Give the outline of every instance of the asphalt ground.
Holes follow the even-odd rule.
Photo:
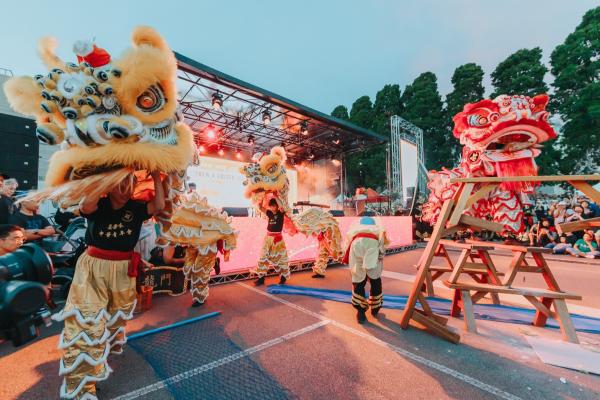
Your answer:
[[[143,339],[132,341],[122,356],[111,356],[109,362],[114,371],[109,380],[98,383],[99,399],[172,399],[177,398],[238,399],[245,398],[354,399],[600,399],[600,377],[543,364],[526,341],[527,334],[559,339],[560,332],[554,329],[477,320],[479,334],[464,332],[462,320],[451,318],[448,325],[461,334],[461,344],[455,345],[415,328],[404,331],[399,326],[401,311],[384,308],[377,319],[371,318],[365,326],[356,324],[354,309],[348,304],[301,296],[267,294],[266,287],[255,288],[250,280],[211,287],[210,297],[203,307],[192,309],[189,294],[178,297],[159,296],[154,298],[152,310],[139,315],[127,325],[129,333],[147,330],[214,311],[221,311],[221,315],[152,338],[142,345]],[[56,348],[60,326],[56,324],[44,330],[41,338],[17,350],[8,343],[0,343],[0,399],[56,399],[61,380],[58,376],[59,352]],[[597,263],[574,263],[566,257],[564,261],[551,260],[551,266],[563,289],[582,294],[585,300],[571,304],[592,312],[600,308],[600,294],[597,290],[600,267]],[[407,295],[414,266],[423,250],[422,249],[385,257],[384,295]],[[310,279],[311,272],[295,273],[289,284],[309,287],[350,290],[349,271],[339,266],[328,269],[327,280]],[[600,351],[600,335],[578,333],[583,346]],[[494,257],[501,271],[508,264],[509,258],[498,255]],[[524,283],[528,286],[544,285],[537,277],[527,276]],[[437,294],[447,298],[449,292],[436,287]],[[269,277],[266,284],[277,284],[277,278]]]

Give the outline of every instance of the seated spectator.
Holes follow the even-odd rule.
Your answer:
[[[5,181],[4,175],[0,175],[0,224],[8,224],[8,220],[10,215],[14,213],[14,201],[12,197],[14,193],[14,191],[8,179]]]
[[[556,206],[553,211],[553,215],[552,216],[556,225],[558,225],[564,223],[569,215],[567,212],[567,202],[563,201],[558,202]]]
[[[22,227],[25,231],[25,237],[27,241],[37,241],[41,243],[42,238],[51,236],[55,234],[55,230],[46,218],[38,214],[37,215],[38,207],[38,203],[31,201],[23,201],[21,204],[21,208],[9,217],[9,223]]]
[[[63,232],[66,231],[68,227],[74,219],[78,217],[75,213],[68,211],[64,211],[59,208],[57,208],[57,209],[54,216],[54,220],[55,222]]]
[[[590,208],[590,202],[586,200],[582,200],[584,201],[581,201],[581,206],[583,210],[582,215],[584,219],[589,219],[598,216],[594,210]]]
[[[567,236],[563,234],[559,236],[559,243],[554,244],[550,244],[544,247],[551,248],[552,248],[553,252],[553,254],[566,254],[564,253],[573,254],[574,252],[574,248],[573,250],[572,244],[567,241]]]
[[[571,214],[566,218],[566,222],[571,222],[580,221],[585,219],[583,215],[584,210],[582,206],[578,204],[577,204],[573,207],[572,211],[573,210]]]
[[[532,227],[529,233],[529,245],[532,246],[546,247],[547,245],[552,243],[556,243],[558,236],[554,228],[550,224],[549,220],[546,218],[542,218],[540,222]]]
[[[582,239],[577,240],[574,246],[575,252],[571,254],[577,257],[596,258],[600,257],[600,253],[598,250],[598,244],[595,242],[594,237],[591,231],[586,231],[584,234]]]
[[[0,227],[0,256],[11,253],[15,251],[23,245],[25,237],[24,235],[24,231],[20,226],[6,224],[2,224]]]

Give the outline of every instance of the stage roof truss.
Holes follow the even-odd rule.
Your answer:
[[[338,119],[329,116],[273,93],[237,79],[176,53],[178,61],[178,87],[180,99],[181,111],[185,120],[196,134],[197,142],[209,147],[214,146],[250,152],[268,152],[271,147],[284,144],[289,157],[298,161],[336,158],[346,154],[387,142],[386,137]],[[211,140],[204,135],[204,131],[210,125],[218,132],[217,139]],[[219,110],[213,107],[213,97],[216,93],[220,95],[223,103]],[[270,124],[262,123],[265,112],[269,112]],[[307,135],[301,133],[304,127]],[[253,145],[248,139],[253,138]]]

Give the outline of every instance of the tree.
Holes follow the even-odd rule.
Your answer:
[[[339,119],[345,120],[349,120],[349,116],[347,108],[343,105],[339,105],[331,112],[331,116],[332,116]]]
[[[476,102],[482,99],[484,95],[483,79],[484,73],[482,68],[478,65],[474,63],[467,63],[456,68],[453,74],[451,81],[453,85],[453,91],[446,96],[446,113],[447,129],[451,132],[454,126],[452,119],[456,114],[462,111],[465,104]],[[452,155],[456,163],[460,157],[462,148],[459,141],[455,140],[452,147]]]
[[[393,115],[400,115],[402,111],[401,92],[398,84],[387,84],[377,94],[373,108],[374,116],[372,127],[373,130],[378,133],[390,137],[390,117]]]
[[[555,92],[551,104],[552,109],[558,111],[564,123],[559,140],[559,145],[563,156],[559,165],[560,173],[587,173],[600,171],[600,114],[600,6],[588,11],[583,17],[582,21],[572,33],[568,35],[563,44],[557,46],[551,55],[551,71],[555,78],[553,85]]]
[[[404,106],[404,110],[401,116],[424,130],[423,142],[424,140],[425,163],[428,169],[438,169],[442,166],[448,166],[448,161],[451,157],[451,152],[449,144],[453,144],[455,140],[447,128],[441,97],[438,91],[436,75],[431,72],[425,72],[418,76],[411,84],[406,87],[402,96],[402,102]]]
[[[352,154],[347,158],[346,165],[346,169],[349,182],[348,183],[351,188],[362,186],[377,188],[385,185],[386,174],[385,161],[385,148],[379,146],[374,148],[368,149]],[[369,96],[362,96],[353,103],[349,116],[349,120],[356,125],[367,129],[371,129],[374,121],[374,112],[372,103]]]
[[[521,95],[533,96],[547,92],[548,88],[544,80],[544,76],[548,70],[541,62],[542,52],[541,48],[537,47],[531,49],[521,49],[512,54],[498,65],[492,73],[492,84],[495,89],[491,96],[493,98],[502,94],[512,95],[516,94]]]

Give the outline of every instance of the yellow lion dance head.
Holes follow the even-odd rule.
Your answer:
[[[54,54],[55,40],[46,38],[40,42],[40,55],[50,73],[33,77],[15,77],[6,82],[4,89],[11,106],[15,111],[34,117],[37,124],[36,134],[41,142],[51,145],[60,145],[61,149],[52,156],[45,184],[50,188],[38,199],[53,198],[64,203],[75,202],[88,191],[105,190],[119,182],[125,174],[140,170],[161,171],[172,175],[171,183],[182,184],[184,173],[194,154],[195,149],[191,129],[177,119],[176,59],[164,39],[151,27],[137,27],[132,34],[133,46],[118,59],[112,60],[109,54],[91,43],[77,42],[74,47],[79,63],[65,63]],[[70,183],[78,190],[53,190]]]

